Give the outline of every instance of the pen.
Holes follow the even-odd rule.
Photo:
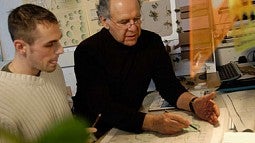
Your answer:
[[[196,127],[191,124],[189,126],[194,129],[198,131],[199,132],[201,131]]]
[[[189,126],[194,129],[200,132],[200,130],[196,127],[194,125],[190,124]],[[169,113],[169,111],[165,110],[165,113]]]
[[[96,119],[92,126],[92,127],[96,127],[95,126],[99,120],[101,116],[101,112],[100,115],[99,113]]]

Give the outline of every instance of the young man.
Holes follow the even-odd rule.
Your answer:
[[[27,141],[31,141],[36,139],[40,136],[54,123],[59,122],[67,118],[72,118],[71,110],[68,104],[66,87],[62,70],[57,64],[59,55],[63,53],[63,48],[59,41],[62,36],[57,18],[48,10],[39,6],[30,4],[26,4],[18,7],[11,11],[8,18],[8,28],[15,47],[15,55],[13,60],[8,64],[4,66],[0,72],[0,127],[16,135],[20,135]],[[4,140],[0,133],[0,142]]]
[[[180,83],[176,77],[172,67],[170,59],[165,49],[160,36],[154,33],[141,29],[141,24],[140,1],[136,0],[99,0],[98,13],[100,20],[104,27],[102,30],[79,44],[75,52],[75,71],[77,82],[77,92],[74,98],[74,112],[79,115],[89,119],[92,124],[100,113],[101,117],[96,125],[99,136],[112,127],[115,127],[124,130],[139,133],[145,130],[158,132],[164,134],[173,134],[181,131],[191,124],[188,120],[178,115],[170,113],[156,114],[138,112],[147,93],[147,89],[151,79],[153,79],[155,85],[161,96],[171,104],[178,108],[194,112],[198,117],[215,125],[218,123],[219,109],[212,99],[215,97],[215,92],[202,97],[197,98],[186,90]]]

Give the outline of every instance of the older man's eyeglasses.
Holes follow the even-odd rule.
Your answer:
[[[116,22],[111,18],[108,19],[111,21],[117,26],[123,29],[127,29],[131,27],[132,25],[139,26],[140,26],[142,19],[141,21],[141,17],[137,17],[133,19],[131,19],[121,20]]]

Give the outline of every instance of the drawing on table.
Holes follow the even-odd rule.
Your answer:
[[[175,107],[171,105],[165,100],[160,96],[155,96],[155,97],[148,110],[151,111],[157,111],[161,110],[174,109]]]
[[[174,135],[164,135],[153,132],[147,132],[140,134],[134,134],[120,130],[119,129],[114,136],[108,141],[106,142],[113,143],[120,143],[118,142],[127,143],[138,143],[136,142],[143,143],[153,143],[157,142],[164,143],[210,143],[210,140],[212,136],[213,129],[214,127],[210,124],[206,122],[193,117],[189,112],[171,111],[171,113],[174,112],[183,116],[190,120],[194,126],[198,127],[201,131],[202,132],[199,132],[189,127],[189,128],[184,129],[184,131],[178,134]]]
[[[221,115],[219,118],[219,126],[215,127],[207,122],[198,119],[191,115],[190,112],[176,111],[171,111],[172,114],[172,112],[178,114],[179,114],[190,120],[192,124],[198,128],[199,128],[200,132],[194,131],[194,129],[188,128],[184,131],[178,134],[172,135],[163,135],[158,133],[152,132],[145,132],[140,134],[136,134],[128,132],[123,131],[115,128],[111,129],[100,142],[101,143],[155,143],[207,143],[220,143],[224,133],[227,129],[229,124],[229,118],[227,109],[223,108],[220,108]]]
[[[225,103],[229,111],[229,112],[237,131],[241,132],[248,129],[255,131],[255,104],[254,106],[255,101],[254,92],[255,90],[249,90],[247,91],[241,91],[229,93],[225,94],[222,96]]]

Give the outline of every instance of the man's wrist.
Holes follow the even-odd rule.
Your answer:
[[[146,131],[150,131],[152,129],[153,117],[151,114],[146,114],[144,120],[143,124],[142,129]]]
[[[194,106],[193,108],[193,104],[195,100],[196,99],[199,97],[194,97],[190,100],[189,105],[189,107],[191,112],[195,113]]]

